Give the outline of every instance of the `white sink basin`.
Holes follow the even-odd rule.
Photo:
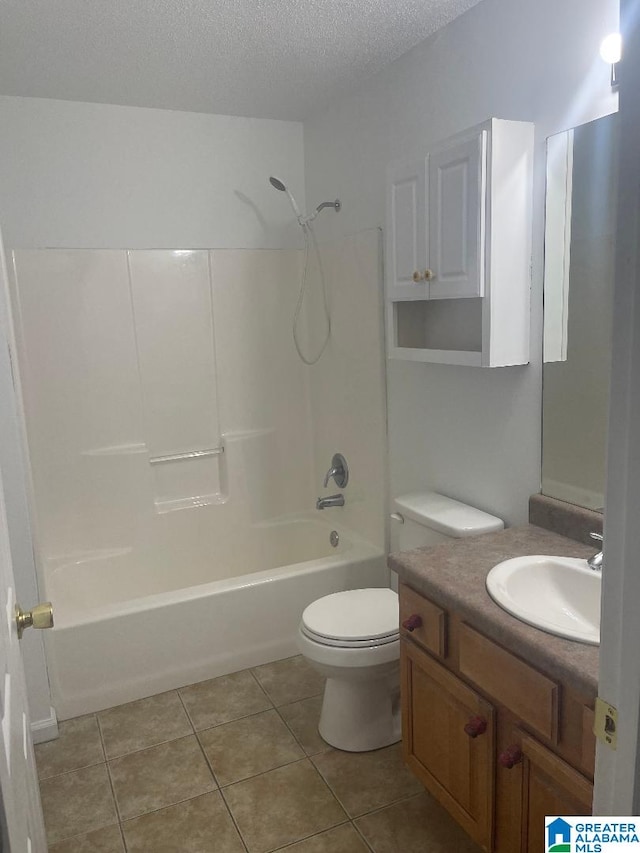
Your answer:
[[[515,558],[502,562],[493,567],[487,576],[486,585],[490,595],[498,605],[520,620],[552,634],[592,645],[600,645],[600,618],[601,574],[590,569],[584,559],[537,555]]]

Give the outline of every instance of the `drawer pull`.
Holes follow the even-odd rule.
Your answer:
[[[423,621],[421,616],[417,614],[413,614],[406,619],[402,622],[402,626],[406,631],[412,632],[423,625]]]
[[[465,733],[471,738],[475,738],[485,733],[487,729],[487,724],[486,720],[478,716],[473,716],[464,727]]]
[[[505,767],[507,769],[512,769],[517,764],[521,762],[523,758],[523,754],[521,748],[517,745],[510,746],[500,754],[498,760],[501,766]]]

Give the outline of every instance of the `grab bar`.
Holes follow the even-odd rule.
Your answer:
[[[184,460],[194,459],[219,455],[224,454],[224,446],[220,446],[213,448],[187,452],[158,456],[150,457],[148,461],[152,465]]]

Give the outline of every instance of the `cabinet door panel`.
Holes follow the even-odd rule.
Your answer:
[[[565,762],[540,744],[523,734],[522,741],[523,765],[522,783],[523,787],[522,847],[522,853],[538,853],[546,848],[545,829],[545,815],[590,815],[592,810],[592,799],[593,787],[589,781]]]
[[[493,826],[494,710],[490,704],[410,642],[402,641],[403,751],[408,765],[432,794],[451,814],[473,839],[487,850],[491,848]],[[486,724],[486,730],[474,738],[465,732],[465,727],[475,718],[482,718]]]
[[[433,277],[430,286],[430,298],[482,297],[484,290],[486,168],[486,131],[481,131],[471,139],[451,146],[429,156],[429,254]]]
[[[387,186],[387,248],[386,259],[388,296],[395,299],[424,299],[428,297],[428,284],[424,277],[426,265],[427,246],[425,199],[425,161],[421,160],[415,163],[395,166],[389,170]]]

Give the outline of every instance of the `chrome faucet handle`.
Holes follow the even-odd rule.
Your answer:
[[[586,561],[590,568],[595,571],[602,571],[604,560],[603,551],[601,550]],[[598,542],[603,543],[603,535],[596,532],[591,532],[589,537]]]
[[[338,453],[333,455],[331,462],[331,468],[328,470],[324,480],[324,487],[327,487],[331,478],[333,478],[338,488],[343,489],[346,487],[349,479],[349,470],[346,460],[342,454]]]
[[[328,488],[329,480],[339,474],[341,470],[340,468],[333,467],[328,470],[325,476],[324,483],[324,488]]]

